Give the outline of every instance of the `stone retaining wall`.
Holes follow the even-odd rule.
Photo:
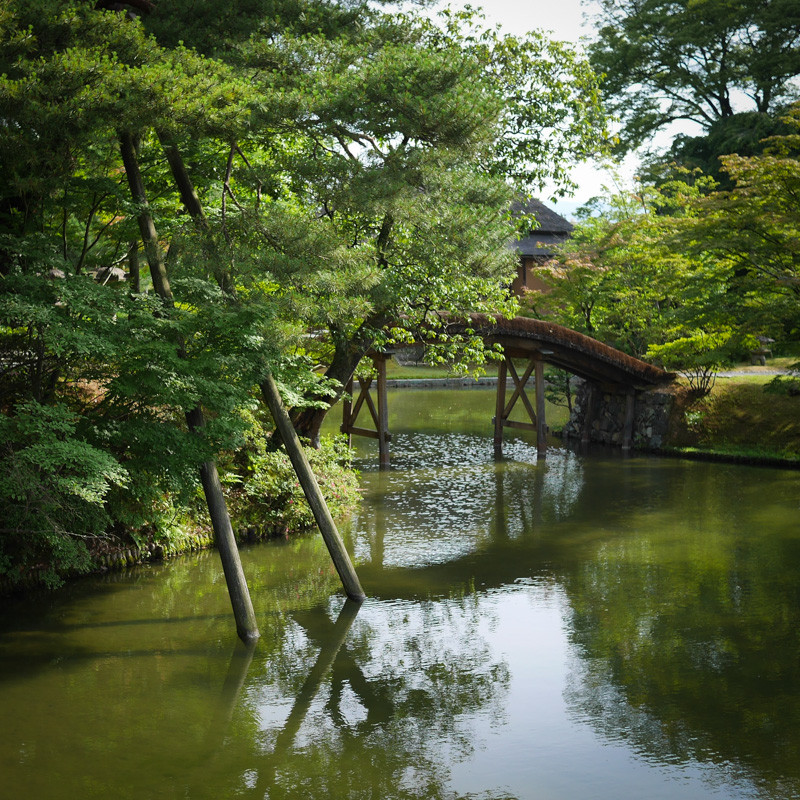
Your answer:
[[[635,398],[632,440],[633,447],[644,449],[659,449],[665,444],[670,425],[670,418],[675,398],[668,388],[656,387],[635,392]],[[589,441],[622,447],[626,412],[626,394],[622,392],[617,393],[595,386],[589,436]],[[584,381],[578,388],[571,415],[563,430],[564,438],[582,439],[590,384]]]

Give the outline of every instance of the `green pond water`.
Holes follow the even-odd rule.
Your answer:
[[[533,800],[732,798],[800,798],[800,472],[598,452],[576,453],[555,444],[542,463],[526,438],[509,439],[502,461],[494,461],[491,439],[492,391],[391,392],[393,469],[378,472],[372,442],[360,443],[364,507],[341,529],[369,598],[360,608],[345,600],[318,534],[247,548],[241,553],[263,637],[252,651],[237,642],[218,555],[214,552],[75,583],[58,592],[0,604],[0,799],[77,798],[529,798]]]

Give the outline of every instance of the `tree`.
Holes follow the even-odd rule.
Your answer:
[[[556,257],[540,269],[539,273],[552,290],[546,294],[532,293],[528,301],[537,315],[554,318],[564,324],[638,357],[645,355],[650,344],[663,341],[674,322],[674,315],[687,292],[693,265],[682,250],[670,246],[669,236],[675,223],[675,217],[686,198],[701,191],[701,183],[693,187],[681,182],[673,182],[659,190],[641,186],[637,193],[622,193],[611,197],[601,213],[580,221],[569,240],[559,247]],[[702,295],[693,302],[695,309],[702,301]]]
[[[733,277],[731,286],[746,314],[748,326],[753,334],[767,334],[775,338],[797,337],[800,326],[800,106],[796,106],[785,120],[794,133],[768,138],[764,154],[749,157],[730,155],[721,159],[733,185],[730,190],[714,192],[693,202],[691,215],[681,234],[681,242],[695,252],[701,251],[711,254],[727,265]]]
[[[531,297],[532,308],[631,353],[656,359],[668,368],[684,372],[699,394],[708,392],[719,367],[758,347],[758,335],[784,341],[796,338],[800,330],[800,252],[798,248],[800,185],[800,109],[796,108],[781,122],[793,133],[766,139],[763,154],[747,157],[732,154],[721,158],[732,188],[723,190],[705,176],[684,173],[685,181],[673,180],[656,189],[644,187],[635,204],[627,197],[611,199],[603,214],[583,220],[552,264],[542,271],[553,292]]]
[[[533,309],[639,357],[655,360],[666,368],[683,373],[698,396],[709,393],[718,369],[755,345],[754,335],[759,332],[752,311],[737,288],[735,267],[689,233],[702,219],[701,205],[716,184],[701,176],[686,175],[687,181],[672,180],[658,190],[644,186],[638,195],[611,198],[603,215],[588,218],[577,226],[573,238],[562,246],[554,261],[540,272],[553,291],[531,297]]]
[[[620,150],[628,150],[639,146],[666,125],[683,119],[699,124],[705,133],[744,110],[772,116],[798,95],[795,79],[800,73],[800,9],[794,0],[781,0],[730,2],[726,0],[648,0],[644,3],[637,0],[602,0],[598,21],[601,26],[596,40],[588,47],[593,68],[605,75],[604,92],[622,123]]]
[[[507,168],[534,181],[563,174],[563,153],[595,146],[601,122],[596,83],[586,64],[563,46],[500,37],[470,26],[470,15],[449,17],[441,25],[410,15],[387,15],[357,3],[295,0],[236,3],[248,24],[226,28],[217,3],[158,4],[143,18],[104,8],[123,4],[13,2],[0,11],[0,354],[2,412],[10,419],[42,407],[65,405],[79,439],[115,458],[126,479],[101,485],[97,495],[114,525],[134,526],[156,515],[153,508],[191,502],[197,488],[196,466],[222,454],[239,468],[247,456],[230,457],[240,446],[257,405],[253,389],[272,371],[295,406],[327,407],[367,347],[438,326],[437,353],[454,349],[440,312],[512,310],[506,287],[514,258],[505,245],[515,229],[507,213],[514,190],[505,179]],[[309,352],[328,368],[328,381],[319,381],[304,355]],[[187,430],[201,404],[207,424]],[[130,278],[115,287],[110,274]],[[150,269],[139,272],[139,251]],[[315,409],[308,433],[323,411]]]
[[[289,185],[295,202],[316,210],[315,242],[322,236],[330,250],[322,271],[303,270],[297,290],[308,301],[309,323],[328,334],[319,353],[328,377],[344,386],[365,351],[398,339],[422,338],[435,343],[436,357],[445,360],[466,344],[465,340],[449,336],[445,319],[472,311],[508,313],[514,308],[507,291],[515,259],[505,244],[514,233],[508,210],[516,189],[552,178],[564,180],[563,157],[568,150],[584,154],[595,147],[601,122],[596,83],[586,64],[567,48],[537,37],[525,40],[476,29],[471,14],[446,17],[444,28],[401,15],[379,20],[365,42],[286,39],[252,44],[248,63],[257,68],[263,93],[275,92],[275,76],[281,81],[283,102],[301,119],[291,151],[283,156],[290,163]],[[316,409],[295,416],[299,430],[314,439],[326,409]],[[307,248],[309,241],[297,237],[296,243]],[[472,357],[481,356],[470,341]],[[507,178],[518,178],[515,190]]]

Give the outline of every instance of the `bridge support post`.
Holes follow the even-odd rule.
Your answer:
[[[546,456],[546,435],[543,360],[538,356],[531,357],[521,379],[511,357],[507,354],[499,366],[496,402],[496,411],[494,419],[494,448],[496,457],[502,455],[503,428],[508,427],[536,432],[538,456]],[[508,419],[517,401],[521,400],[527,412],[530,422],[524,422]],[[534,374],[537,410],[535,411],[525,390],[527,380]],[[510,399],[506,402],[506,383],[509,373],[516,387]]]
[[[594,419],[595,394],[596,388],[594,382],[588,381],[586,395],[586,406],[581,437],[581,445],[588,445],[591,439],[591,430]]]
[[[378,418],[377,422],[379,449],[379,463],[380,469],[388,469],[390,464],[389,445],[388,402],[386,360],[392,356],[382,352],[373,358],[378,374],[377,380]]]
[[[357,378],[361,389],[358,398],[353,402],[353,381],[352,377],[345,388],[351,399],[343,401],[343,420],[340,431],[348,436],[348,443],[352,442],[352,435],[358,435],[379,440],[379,462],[382,469],[388,468],[390,463],[389,444],[392,436],[389,432],[387,378],[386,362],[391,356],[390,352],[376,354],[372,356],[377,372],[377,407],[370,393],[370,389],[373,382],[372,378]],[[360,412],[365,404],[375,426],[375,430],[355,426]]]
[[[496,457],[502,456],[503,434],[503,426],[507,377],[507,369],[506,360],[504,359],[499,363],[496,399],[496,408],[494,420],[494,452]]]
[[[628,451],[632,448],[633,432],[633,428],[635,413],[635,389],[629,389],[626,393],[626,408],[623,428],[622,447],[622,451]]]
[[[547,429],[545,417],[544,363],[541,358],[535,360],[535,386],[536,408],[536,426],[537,448],[537,457],[546,458],[546,439]]]

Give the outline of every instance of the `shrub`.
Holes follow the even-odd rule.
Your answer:
[[[237,477],[227,476],[232,516],[237,524],[246,526],[264,535],[279,535],[303,530],[313,526],[315,521],[288,456],[282,446],[273,450],[266,449],[266,436],[258,435],[255,439],[251,438],[247,448],[247,463],[244,468],[239,468]],[[306,446],[305,451],[333,518],[349,514],[360,502],[357,473],[352,467],[352,454],[343,436],[322,437],[319,450]],[[260,426],[256,425],[252,432],[262,434]]]
[[[21,580],[32,570],[39,570],[41,578],[50,586],[60,585],[63,572],[86,571],[91,564],[86,542],[103,534],[111,522],[103,503],[111,485],[124,483],[128,474],[112,456],[77,436],[75,416],[63,405],[45,406],[35,401],[27,401],[18,405],[13,415],[0,415],[0,507],[4,508],[0,532],[0,573],[14,582]]]
[[[778,375],[764,385],[763,389],[765,393],[769,394],[791,396],[800,396],[800,375],[795,374],[793,375]]]
[[[727,330],[710,333],[701,331],[658,345],[649,345],[647,356],[661,363],[665,369],[677,371],[687,378],[692,391],[697,397],[709,394],[714,385],[717,373],[721,367],[731,361],[731,348],[735,347],[733,331]]]

